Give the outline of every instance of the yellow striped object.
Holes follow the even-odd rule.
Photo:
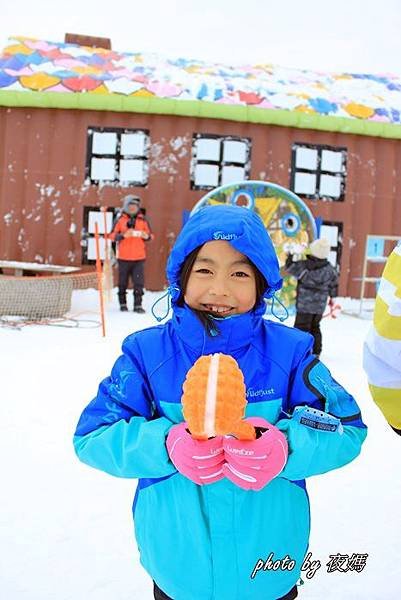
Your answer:
[[[399,243],[390,256],[385,267],[376,300],[373,325],[364,344],[364,367],[368,377],[370,391],[374,400],[391,426],[397,430],[401,430],[401,243]]]

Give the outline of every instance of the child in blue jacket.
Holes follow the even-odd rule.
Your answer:
[[[176,240],[167,264],[167,273],[173,310],[172,318],[166,323],[131,334],[123,343],[123,353],[117,360],[109,376],[101,382],[96,398],[85,409],[79,421],[74,439],[76,452],[81,461],[115,476],[139,479],[133,509],[135,528],[141,563],[155,582],[154,597],[159,600],[291,600],[297,596],[296,584],[307,549],[310,529],[309,504],[304,478],[341,467],[356,458],[367,434],[356,401],[331,376],[329,371],[312,353],[313,337],[304,332],[264,319],[265,303],[281,286],[278,262],[270,239],[260,218],[249,209],[225,205],[205,207],[190,218]],[[246,418],[264,418],[267,426],[284,434],[288,445],[288,459],[283,469],[260,489],[238,485],[238,479],[226,476],[196,481],[177,469],[170,457],[167,440],[183,420],[181,400],[183,382],[187,372],[200,356],[220,352],[233,356],[243,372],[247,391]],[[249,442],[235,441],[240,462]],[[206,451],[216,440],[197,441]],[[274,570],[267,565],[282,560],[282,568]]]

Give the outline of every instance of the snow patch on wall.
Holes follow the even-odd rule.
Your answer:
[[[173,151],[177,153],[178,158],[181,158],[188,154],[188,144],[190,140],[190,136],[178,136],[176,137],[171,139],[170,142],[170,146],[173,150]]]
[[[26,233],[23,227],[19,230],[19,232],[17,236],[17,242],[23,254],[25,252],[29,249],[29,238],[26,237]]]
[[[150,169],[173,176],[178,174],[178,164],[179,160],[188,154],[190,145],[191,137],[188,135],[184,136],[176,136],[168,140],[165,138],[161,138],[161,141],[157,143],[153,143],[150,148],[149,167]],[[169,184],[171,181],[171,177],[169,177]]]
[[[6,226],[10,226],[13,221],[14,213],[14,211],[12,210],[4,215],[3,214],[3,219],[6,225]]]
[[[43,184],[36,183],[35,186],[38,190],[39,188],[39,192],[42,197],[46,196],[49,197],[51,196],[55,189],[56,188],[52,185],[49,185],[47,186]]]

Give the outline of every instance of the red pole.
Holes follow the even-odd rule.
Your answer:
[[[98,284],[98,288],[100,301],[100,308],[102,328],[102,336],[104,337],[106,336],[105,325],[104,301],[103,296],[103,282],[102,269],[100,257],[99,232],[98,224],[96,221],[95,226],[95,237],[96,259],[96,268]]]
[[[113,276],[111,264],[110,254],[110,250],[108,238],[107,223],[107,207],[101,207],[100,209],[103,214],[104,239],[105,243],[105,257],[103,263],[103,273],[104,293],[104,297],[107,305],[111,301],[111,294],[113,286]]]
[[[107,215],[106,210],[107,212],[107,207],[101,207],[100,209],[103,214],[104,233],[105,247],[105,262],[109,261],[109,248],[108,242],[107,221]]]

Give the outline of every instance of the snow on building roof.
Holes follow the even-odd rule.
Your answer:
[[[395,138],[401,138],[401,77],[388,74],[329,73],[307,70],[285,68],[267,64],[239,66],[231,66],[188,59],[169,59],[155,54],[127,53],[70,44],[49,42],[23,37],[11,38],[9,45],[0,54],[0,105],[138,112],[224,119]]]

